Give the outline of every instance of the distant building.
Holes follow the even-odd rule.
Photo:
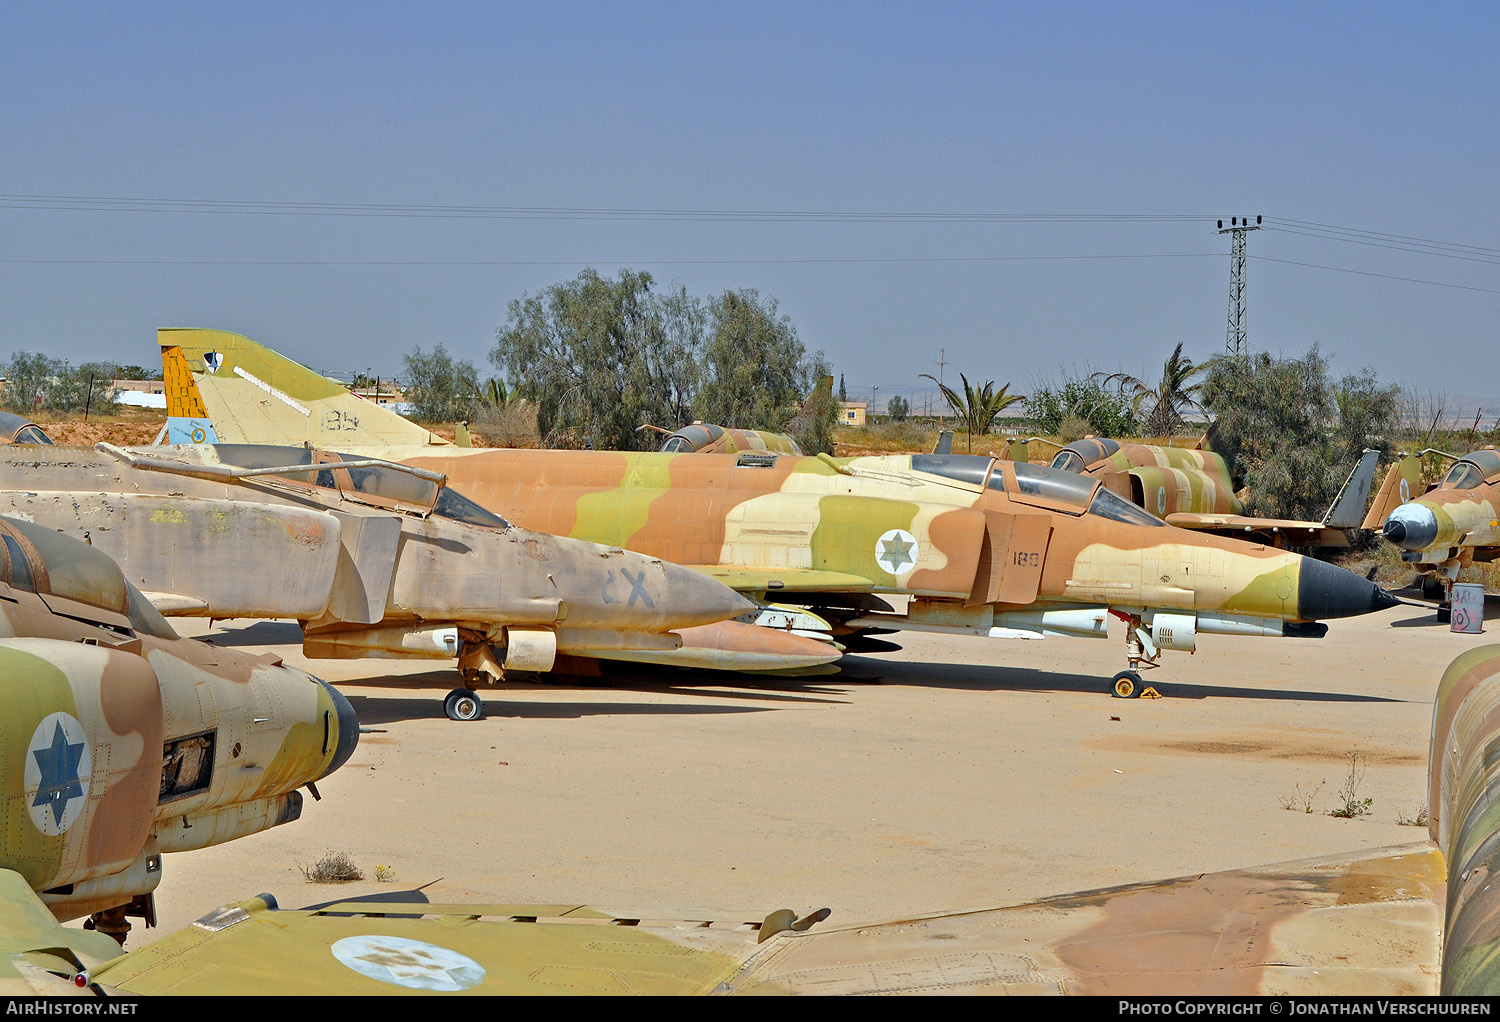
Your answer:
[[[373,401],[379,406],[388,407],[407,404],[404,391],[391,381],[381,381],[376,385],[365,385],[350,388],[351,393],[360,398]],[[394,408],[398,413],[401,408]]]
[[[840,409],[839,421],[842,425],[851,426],[863,426],[866,422],[868,407],[868,403],[861,401],[839,401]]]

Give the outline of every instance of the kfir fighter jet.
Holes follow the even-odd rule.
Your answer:
[[[765,603],[800,609],[793,632],[825,631],[850,651],[882,649],[881,633],[909,629],[996,637],[1105,636],[1111,615],[1125,622],[1127,667],[1110,682],[1116,696],[1140,694],[1140,670],[1155,665],[1164,649],[1194,651],[1199,633],[1319,637],[1325,620],[1378,610],[1396,603],[1383,589],[1343,569],[1277,549],[1168,527],[1091,476],[973,455],[909,455],[851,458],[781,456],[762,452],[722,455],[374,446],[369,453],[446,476],[476,502],[539,531],[619,546],[691,567]],[[214,429],[239,441],[294,442],[326,435],[320,428],[355,406],[349,395],[314,398],[321,378],[245,338],[217,331],[161,331],[168,373],[193,385],[184,397],[169,397],[169,430]],[[362,437],[363,424],[395,414],[373,407],[342,438],[346,450]],[[899,612],[884,596],[907,600]]]
[[[1376,450],[1365,450],[1320,522],[1244,516],[1244,506],[1235,493],[1230,472],[1222,456],[1210,450],[1127,443],[1108,438],[1088,437],[1062,447],[1052,460],[1051,467],[1097,477],[1105,487],[1174,526],[1278,546],[1349,547],[1348,530],[1360,525],[1380,455]]]
[[[346,762],[358,742],[358,723],[348,702],[324,682],[270,659],[182,639],[102,551],[27,521],[0,518],[0,788],[6,826],[0,829],[0,903],[19,890],[51,920],[89,917],[89,926],[114,938],[90,943],[116,955],[135,916],[154,926],[154,893],[162,877],[163,855],[221,843],[295,820],[303,810],[302,792]],[[39,951],[45,969],[63,950]]]
[[[1424,589],[1441,597],[1439,619],[1448,619],[1452,588],[1462,567],[1500,559],[1500,453],[1491,447],[1475,451],[1458,459],[1445,454],[1453,463],[1440,481],[1415,497],[1420,489],[1420,455],[1407,455],[1391,466],[1385,482],[1364,523],[1366,528],[1381,528],[1385,538],[1402,549],[1402,558],[1425,576]]]
[[[545,672],[599,657],[670,664],[805,667],[837,660],[842,651],[819,639],[734,622],[755,606],[714,579],[651,556],[519,529],[445,486],[442,476],[413,468],[307,449],[236,445],[137,448],[8,445],[0,448],[0,510],[87,540],[117,560],[163,613],[218,618],[283,618],[301,621],[306,655],[316,658],[401,657],[454,661],[469,683],[448,693],[444,709],[453,720],[475,720],[483,706],[472,686],[481,676],[497,681],[508,671]],[[740,632],[752,629],[757,642],[747,645]]]

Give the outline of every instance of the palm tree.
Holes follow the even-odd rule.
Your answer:
[[[1106,385],[1116,384],[1122,393],[1133,395],[1132,412],[1138,415],[1143,404],[1150,401],[1150,410],[1143,427],[1144,436],[1171,436],[1182,424],[1184,410],[1204,410],[1196,397],[1203,385],[1203,381],[1189,383],[1208,369],[1206,364],[1196,365],[1182,356],[1182,343],[1178,343],[1164,364],[1159,382],[1154,387],[1126,373],[1095,373],[1092,378]]]
[[[975,435],[982,435],[988,432],[1002,411],[1009,406],[1025,399],[1024,395],[1008,394],[1010,383],[1006,384],[997,391],[992,380],[977,388],[971,386],[965,375],[960,373],[964,391],[961,395],[929,374],[920,374],[939,385],[945,399],[956,416],[966,424],[968,450],[972,451],[972,440]]]

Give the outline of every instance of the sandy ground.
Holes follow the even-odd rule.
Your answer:
[[[195,629],[223,643],[273,651],[339,684],[372,732],[294,824],[215,848],[168,856],[157,900],[161,930],[132,934],[131,948],[186,924],[221,903],[269,890],[285,908],[422,888],[428,900],[756,910],[829,906],[841,924],[1010,904],[1058,893],[1424,840],[1426,830],[1397,823],[1423,807],[1432,696],[1442,670],[1458,652],[1494,638],[1500,603],[1491,597],[1489,636],[1454,635],[1429,612],[1405,606],[1333,626],[1325,640],[1201,637],[1197,655],[1166,653],[1164,667],[1147,676],[1165,698],[1121,700],[1106,695],[1105,682],[1123,663],[1123,639],[985,640],[906,633],[902,653],[853,658],[839,677],[721,682],[708,675],[680,675],[627,687],[502,686],[487,690],[485,720],[450,723],[439,703],[457,676],[395,661],[304,662],[292,624],[235,621]],[[396,872],[392,883],[309,884],[299,869],[331,850],[346,852],[370,875],[381,864]],[[1374,799],[1370,815],[1352,821],[1329,817],[1356,752],[1367,769],[1356,796]],[[1301,812],[1302,794],[1313,794],[1313,813]]]

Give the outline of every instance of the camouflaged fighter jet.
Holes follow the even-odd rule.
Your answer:
[[[1420,456],[1430,452],[1406,455],[1393,464],[1362,526],[1381,529],[1385,538],[1402,549],[1402,559],[1424,575],[1424,593],[1441,598],[1438,620],[1449,619],[1452,588],[1461,569],[1475,563],[1488,563],[1500,558],[1500,453],[1490,447],[1460,457],[1434,452],[1454,462],[1442,479],[1415,498],[1421,484]]]
[[[621,546],[686,565],[766,603],[798,633],[827,633],[852,652],[891,648],[874,636],[903,628],[994,637],[1105,636],[1110,615],[1125,621],[1127,668],[1110,681],[1116,696],[1139,695],[1142,669],[1155,666],[1163,649],[1194,651],[1199,633],[1320,637],[1326,620],[1392,607],[1398,601],[1374,584],[1341,568],[1268,547],[1170,528],[1088,476],[982,456],[790,457],[761,452],[721,455],[376,446],[374,455],[445,475],[476,501],[541,531]],[[336,431],[345,450],[364,435],[390,436],[392,412],[360,402],[329,381],[241,336],[218,331],[160,330],[167,376],[169,439],[187,441],[210,432],[244,441],[315,440]],[[910,597],[901,613],[882,596]]]
[[[0,519],[0,816],[0,932],[13,939],[23,930],[11,915],[17,895],[43,923],[89,916],[89,926],[111,936],[84,934],[106,958],[118,954],[133,915],[154,926],[154,892],[162,877],[162,855],[221,843],[295,820],[303,808],[299,789],[327,776],[347,760],[358,742],[358,722],[344,697],[315,677],[268,659],[181,638],[103,552],[26,520]],[[10,976],[52,966],[62,952],[45,943],[25,962],[10,962]]]
[[[482,676],[498,680],[510,671],[552,671],[562,658],[622,658],[640,662],[696,665],[721,661],[803,667],[836,661],[842,652],[828,642],[732,621],[754,605],[712,579],[651,556],[518,529],[447,487],[441,474],[302,448],[233,445],[123,449],[104,444],[94,449],[39,445],[0,446],[0,510],[88,540],[117,560],[165,614],[211,617],[293,618],[302,623],[305,655],[315,658],[387,657],[455,660],[468,683],[449,692],[443,707],[452,720],[480,717],[483,703],[471,686]]]
[[[1112,439],[1088,437],[1062,447],[1051,463],[1052,467],[1098,477],[1107,488],[1174,526],[1283,547],[1288,545],[1345,548],[1349,546],[1348,530],[1359,525],[1379,458],[1379,451],[1365,450],[1324,517],[1319,522],[1245,517],[1243,505],[1234,492],[1229,469],[1222,456],[1210,450],[1125,443]]]
[[[722,453],[733,454],[749,451],[759,451],[779,454],[802,455],[803,451],[793,438],[786,434],[760,430],[728,428],[698,420],[675,431],[670,431],[654,426],[638,426],[638,431],[647,430],[659,433],[665,437],[659,449],[663,453]]]

